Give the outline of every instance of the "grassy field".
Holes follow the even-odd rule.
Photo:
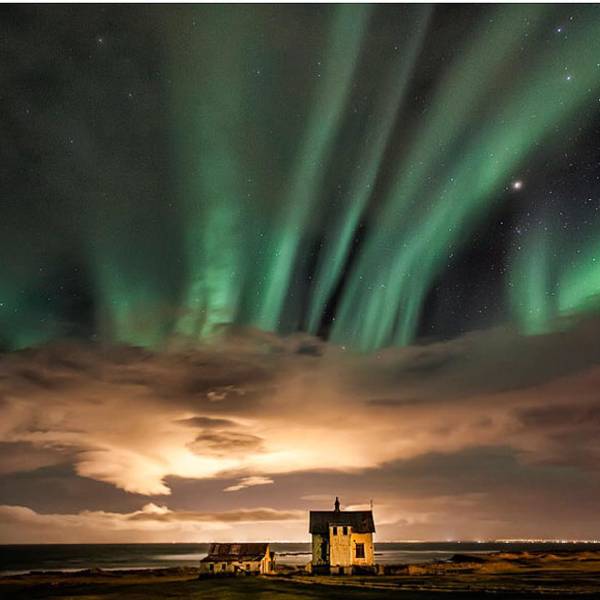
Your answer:
[[[456,599],[475,600],[481,599],[508,600],[538,600],[551,597],[564,599],[565,593],[542,593],[533,589],[526,591],[501,591],[497,585],[492,586],[495,590],[485,591],[485,585],[470,589],[469,582],[462,582],[446,578],[441,579],[380,577],[375,579],[331,578],[324,580],[308,578],[290,580],[256,577],[199,580],[184,574],[168,576],[147,574],[126,575],[71,576],[41,575],[0,580],[0,598],[8,600],[36,600],[57,598],[84,600],[157,600],[161,599],[184,600],[240,600],[251,598],[266,600],[315,600],[319,599],[342,600],[382,600],[388,598],[397,598],[401,600],[452,600]],[[585,593],[580,589],[574,596],[580,600],[599,599],[599,594]],[[372,589],[369,585],[377,585],[382,587]]]
[[[0,585],[0,598],[15,600],[28,600],[56,598],[86,600],[156,600],[160,599],[195,600],[240,600],[251,598],[266,600],[301,600],[320,599],[343,600],[347,599],[373,600],[397,596],[388,590],[376,590],[317,584],[310,584],[253,577],[212,580],[165,580],[161,578],[153,582],[144,577],[137,579],[106,581],[79,581],[75,580],[56,582],[43,581]],[[439,598],[438,594],[432,595],[412,592],[396,595],[407,600],[418,599]]]
[[[0,598],[14,600],[29,600],[58,598],[84,600],[156,600],[160,599],[195,600],[242,600],[246,598],[257,598],[263,600],[314,600],[327,598],[331,600],[372,600],[388,598],[397,598],[401,600],[450,600],[456,598],[472,599],[521,600],[542,598],[539,594],[485,593],[464,591],[455,593],[428,591],[403,590],[398,588],[375,589],[314,583],[308,584],[291,581],[271,580],[267,578],[242,578],[215,580],[165,580],[149,581],[145,578],[126,581],[77,581],[29,584],[10,584],[0,585]],[[586,600],[597,599],[597,595],[585,595]]]

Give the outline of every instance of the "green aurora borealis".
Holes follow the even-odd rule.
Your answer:
[[[63,202],[64,218],[77,233],[77,251],[93,297],[93,337],[155,348],[176,335],[195,340],[210,339],[222,324],[232,323],[280,333],[307,331],[360,351],[413,343],[419,336],[419,324],[431,289],[444,275],[449,256],[459,255],[470,239],[506,202],[533,194],[531,180],[540,180],[594,123],[600,106],[600,14],[596,5],[580,7],[571,21],[569,7],[537,4],[488,6],[465,21],[464,31],[445,31],[455,9],[417,5],[392,8],[362,5],[328,5],[287,8],[272,6],[188,6],[153,11],[146,24],[160,39],[161,78],[167,80],[159,104],[145,106],[144,123],[165,129],[168,182],[157,192],[156,180],[104,153],[101,177],[69,181],[49,181],[43,195],[51,205],[54,193],[78,198],[76,203]],[[593,312],[600,289],[600,221],[591,221],[581,239],[560,230],[550,207],[510,248],[507,271],[501,275],[503,318],[513,321],[528,335],[564,327],[564,317]],[[39,272],[60,257],[60,231],[39,251],[23,247],[18,261],[4,269],[0,282],[2,342],[7,349],[21,348],[71,334],[63,312],[40,291]],[[440,33],[458,43],[449,50],[435,47]],[[146,197],[158,194],[160,209],[145,209]],[[152,146],[157,140],[140,134],[136,147]],[[98,157],[90,150],[89,170],[98,173]],[[523,190],[511,191],[511,181],[524,178]],[[78,193],[91,195],[81,209]],[[555,34],[564,22],[569,35]],[[530,167],[537,177],[521,176]]]

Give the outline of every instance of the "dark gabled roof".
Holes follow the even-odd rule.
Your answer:
[[[267,552],[269,545],[268,543],[211,543],[209,547],[208,555],[199,562],[216,562],[262,560]]]
[[[372,511],[368,511],[310,511],[310,519],[309,532],[312,534],[327,534],[330,525],[343,526],[351,526],[354,533],[371,533],[375,532],[375,528]]]

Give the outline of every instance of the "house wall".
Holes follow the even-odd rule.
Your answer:
[[[330,555],[330,566],[352,566],[352,529],[348,526],[330,526],[329,529]],[[344,529],[346,530],[346,534],[344,536]]]
[[[352,551],[352,564],[362,566],[371,566],[375,564],[374,557],[374,550],[373,537],[372,533],[355,533],[353,532],[351,537]],[[364,544],[365,556],[364,558],[356,558],[356,543],[360,543]]]
[[[221,561],[214,562],[204,562],[200,563],[200,571],[203,573],[217,574],[226,573],[235,573],[240,563],[233,561],[229,562]]]
[[[267,555],[263,558],[259,564],[260,574],[264,574],[272,572],[273,568],[273,560],[272,562],[269,555],[269,551],[267,549]]]
[[[271,562],[267,556],[260,561],[232,561],[200,562],[200,572],[203,573],[217,574],[226,573],[234,573],[244,571],[263,574],[271,572]],[[213,565],[213,569],[211,569],[211,565]]]
[[[323,566],[329,564],[329,536],[324,536],[320,534],[312,534],[312,565],[317,566]],[[325,543],[326,549],[325,558],[323,557],[322,552],[322,547]]]
[[[333,527],[329,527],[329,536],[323,536],[319,534],[313,534],[312,539],[312,565],[317,567],[330,565],[333,566],[373,566],[375,563],[373,537],[372,533],[356,533],[348,526],[348,535],[343,535],[343,527],[337,526],[336,535],[333,535]],[[364,544],[364,558],[356,558],[356,544]],[[324,542],[327,547],[326,559],[323,559],[321,549]]]
[[[330,553],[330,566],[348,566],[352,565],[365,566],[370,566],[374,564],[374,552],[373,537],[371,533],[355,533],[350,526],[346,528],[347,533],[345,536],[343,526],[332,527],[332,525],[329,529]],[[356,544],[363,544],[364,548],[364,557],[360,558],[356,556]]]

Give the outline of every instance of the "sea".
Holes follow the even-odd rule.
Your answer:
[[[182,543],[164,544],[55,544],[33,545],[0,545],[0,575],[24,574],[36,571],[74,571],[90,569],[117,570],[144,569],[187,566],[197,566],[199,561],[207,554],[208,544]],[[394,543],[375,543],[376,563],[383,564],[423,563],[448,559],[458,553],[482,554],[500,551],[542,551],[546,552],[600,550],[600,543],[532,542],[398,542]],[[276,551],[276,563],[281,564],[299,566],[307,564],[311,559],[309,543],[271,543],[271,550]]]

